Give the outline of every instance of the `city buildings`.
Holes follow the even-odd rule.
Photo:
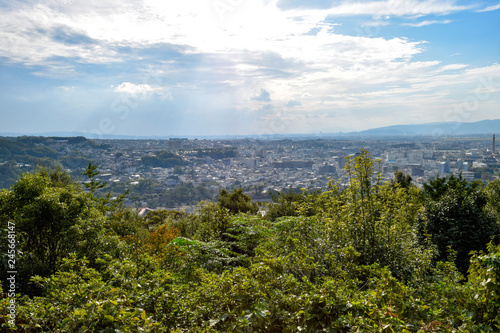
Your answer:
[[[87,144],[73,145],[63,139],[47,141],[44,145],[59,152],[61,156],[80,156],[97,165],[100,171],[99,178],[120,189],[140,189],[144,195],[137,202],[142,206],[169,206],[161,201],[162,193],[167,193],[187,184],[206,187],[212,193],[217,193],[223,188],[229,189],[241,187],[255,198],[269,198],[270,192],[304,188],[315,189],[326,189],[330,180],[348,181],[344,169],[347,160],[355,157],[363,147],[367,149],[375,161],[376,168],[386,180],[390,180],[397,169],[412,176],[414,183],[419,186],[438,176],[457,175],[461,173],[464,178],[471,180],[483,177],[496,177],[495,171],[500,168],[490,136],[469,138],[419,138],[363,139],[325,138],[264,140],[250,139],[235,139],[217,140],[180,138],[165,140],[95,140],[93,145]],[[156,155],[168,150],[183,160],[182,164],[175,167],[149,167],[144,164],[144,157]],[[69,172],[78,175],[79,171],[70,165],[65,165]],[[128,197],[127,205],[137,205],[132,199]],[[152,180],[150,184],[144,180]]]

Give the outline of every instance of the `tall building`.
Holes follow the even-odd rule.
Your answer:
[[[457,167],[459,171],[468,171],[468,166],[469,166],[468,162],[464,162],[463,160],[459,159],[457,162]]]
[[[492,154],[495,154],[495,134],[493,134],[492,145]]]
[[[183,144],[186,139],[178,138],[170,138],[168,141],[168,149],[171,150],[178,150],[183,148]]]
[[[439,174],[441,174],[441,175],[450,173],[450,162],[448,161],[444,161],[446,162],[441,162],[439,165]]]

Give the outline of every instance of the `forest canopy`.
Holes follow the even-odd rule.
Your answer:
[[[10,294],[8,266],[1,270],[3,296],[0,323],[3,331],[13,330],[31,332],[357,332],[492,332],[500,330],[500,247],[496,244],[499,219],[500,180],[470,183],[458,176],[440,178],[419,189],[401,175],[391,182],[383,182],[368,151],[362,150],[359,155],[348,160],[345,168],[349,181],[346,187],[332,181],[326,191],[275,194],[270,205],[258,207],[240,188],[231,192],[222,190],[217,201],[201,201],[193,213],[162,210],[153,211],[141,217],[135,211],[123,206],[123,197],[97,197],[94,190],[106,185],[94,179],[99,173],[91,163],[85,173],[91,185],[83,187],[61,169],[39,168],[36,172],[23,174],[10,189],[0,191],[1,240],[15,239],[15,252],[9,252],[9,241],[1,242],[4,266],[15,258],[16,276],[15,296]],[[8,307],[15,299],[14,318]]]

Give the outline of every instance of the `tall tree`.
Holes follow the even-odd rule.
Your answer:
[[[420,190],[413,186],[407,189],[399,187],[395,189],[389,182],[383,183],[377,166],[367,150],[361,150],[360,155],[349,159],[345,167],[349,183],[343,190],[339,184],[330,183],[330,189],[318,197],[318,205],[324,205],[325,209],[319,214],[324,220],[324,225],[331,248],[337,248],[335,256],[342,263],[345,259],[345,249],[353,249],[358,253],[357,260],[359,264],[372,264],[376,263],[382,266],[388,266],[392,273],[399,278],[412,280],[414,272],[419,271],[421,266],[426,266],[433,252],[423,244],[419,244],[415,227],[415,223],[420,204]]]
[[[424,209],[418,221],[418,228],[421,239],[425,239],[428,235],[432,242],[437,245],[438,253],[437,260],[446,260],[449,255],[449,249],[455,251],[456,255],[455,264],[460,271],[465,274],[469,265],[469,255],[471,251],[484,250],[491,238],[499,232],[494,216],[487,209],[487,196],[479,183],[469,183],[460,176],[456,177],[451,176],[447,178],[439,178],[424,185],[424,192],[427,198],[424,205]]]
[[[256,214],[258,210],[258,203],[252,202],[250,197],[243,193],[243,188],[238,189],[234,189],[232,193],[229,193],[227,190],[223,189],[221,191],[218,198],[218,203],[223,207],[228,209],[230,213],[234,214],[241,213],[245,213]]]
[[[15,225],[16,235],[19,242],[17,247],[19,258],[18,272],[26,288],[31,288],[27,285],[29,278],[33,275],[48,276],[56,271],[62,259],[70,253],[75,252],[82,256],[86,256],[91,259],[99,255],[100,243],[105,235],[105,218],[102,212],[95,207],[92,194],[84,192],[77,183],[72,182],[70,177],[59,169],[53,170],[41,169],[31,174],[25,174],[12,186],[10,191],[4,190],[0,192],[0,221],[3,229],[8,225]]]
[[[394,177],[390,182],[393,187],[398,186],[402,188],[408,188],[413,185],[412,184],[412,179],[411,175],[407,174],[404,174],[402,171],[398,170],[394,173]]]

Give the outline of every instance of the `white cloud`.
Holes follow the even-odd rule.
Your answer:
[[[427,20],[417,23],[403,23],[402,25],[414,27],[421,27],[436,24],[448,24],[454,22],[451,20],[444,20],[440,21],[436,20]]]
[[[446,65],[441,68],[440,71],[457,70],[462,69],[468,67],[468,65],[466,64],[449,64],[451,65]]]
[[[223,16],[217,9],[216,2],[191,0],[177,2],[154,0],[146,0],[141,4],[131,1],[120,2],[109,0],[100,2],[37,2],[33,5],[20,5],[0,13],[0,41],[3,46],[0,55],[21,62],[34,64],[47,63],[52,57],[72,57],[86,63],[123,62],[123,56],[116,51],[116,47],[123,46],[142,47],[162,43],[192,46],[192,52],[229,52],[243,50],[275,50],[280,53],[301,49],[301,54],[292,55],[308,60],[318,54],[305,51],[307,44],[329,46],[330,41],[354,43],[348,36],[335,35],[331,30],[333,23],[323,23],[327,16],[364,14],[375,15],[411,15],[440,14],[462,10],[470,7],[439,1],[395,0],[349,3],[324,10],[302,10],[281,11],[274,2],[249,1],[229,2]],[[72,31],[93,40],[96,44],[65,44],[53,39],[49,32],[56,27]],[[321,30],[316,36],[303,36],[314,28]],[[367,42],[359,39],[362,44]]]
[[[60,89],[64,91],[70,91],[75,89],[75,86],[59,86],[58,89]]]
[[[370,15],[364,26],[389,24],[391,17],[417,18],[427,15],[443,15],[476,8],[476,5],[462,6],[451,0],[396,0],[345,2],[328,9],[300,9],[280,10],[274,1],[222,1],[230,7],[217,7],[218,1],[190,0],[180,1],[146,0],[142,2],[110,0],[79,2],[52,0],[20,4],[0,11],[0,56],[10,61],[37,67],[38,75],[79,75],[78,65],[97,64],[106,69],[133,60],[136,73],[112,89],[117,93],[130,95],[138,99],[155,97],[171,99],[173,94],[185,96],[186,112],[214,112],[219,108],[234,108],[240,110],[251,110],[258,104],[272,100],[277,109],[281,106],[297,106],[289,116],[299,120],[302,111],[322,114],[339,110],[386,108],[399,104],[413,110],[421,106],[439,105],[450,101],[449,91],[456,86],[473,85],[478,78],[466,64],[442,64],[439,60],[415,61],[415,57],[425,51],[426,42],[421,40],[345,35],[335,31],[341,16]],[[154,82],[140,79],[145,69],[154,66],[159,79]],[[445,19],[406,24],[415,27],[452,22]],[[170,53],[151,49],[171,45],[174,50]]]
[[[136,84],[129,82],[124,82],[117,86],[118,87],[111,86],[115,92],[127,94],[139,99],[146,99],[150,97],[154,94],[158,95],[162,98],[172,99],[171,94],[165,88],[159,87],[153,87],[148,84]]]
[[[483,9],[480,9],[476,11],[478,12],[485,12],[492,11],[500,9],[500,3],[497,3],[499,4],[489,6]]]
[[[328,10],[329,15],[337,16],[356,15],[361,15],[382,16],[386,15],[391,16],[418,16],[434,14],[437,15],[442,15],[466,10],[475,8],[478,5],[469,5],[467,6],[455,5],[453,1],[446,1],[426,0],[422,1],[416,0],[387,0],[383,1],[371,1],[355,2],[349,1],[333,7]]]

